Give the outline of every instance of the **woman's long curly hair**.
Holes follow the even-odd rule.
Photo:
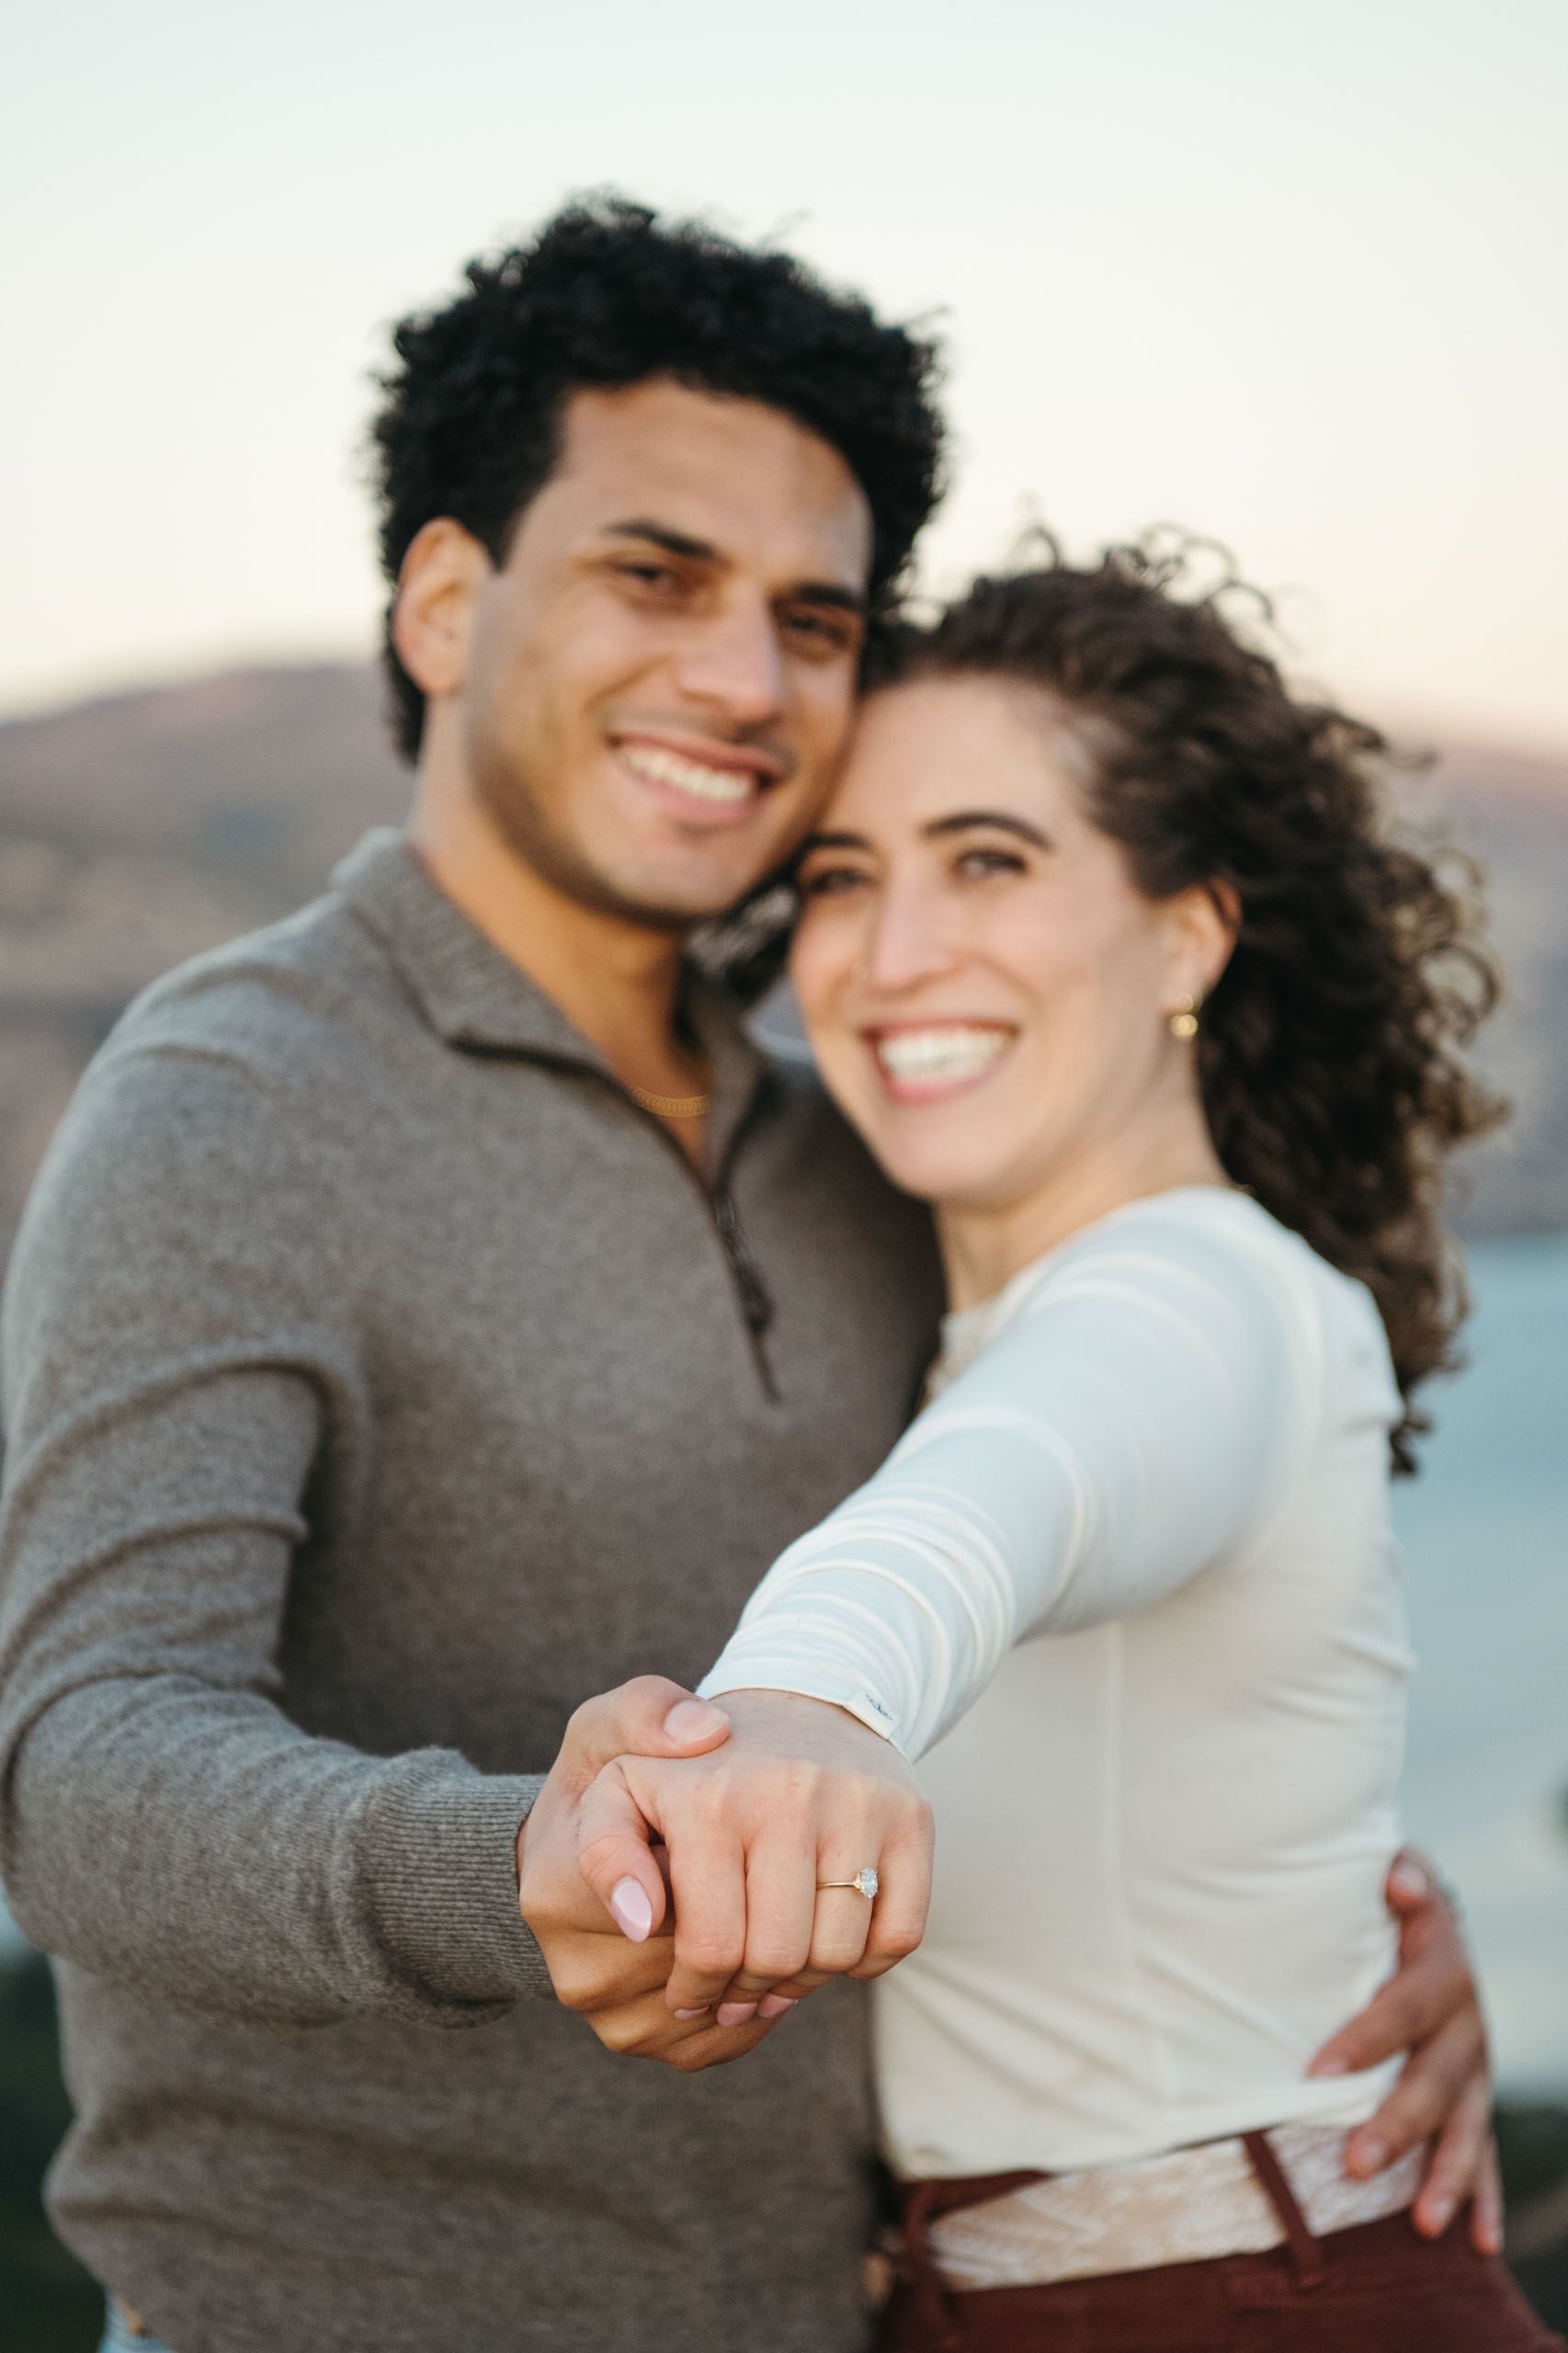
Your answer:
[[[1466,1302],[1459,1265],[1439,1222],[1446,1154],[1496,1123],[1503,1108],[1466,1070],[1461,1052],[1498,995],[1496,972],[1480,938],[1474,869],[1398,837],[1385,790],[1395,756],[1378,730],[1324,703],[1293,698],[1264,644],[1272,610],[1227,570],[1216,586],[1210,544],[1164,533],[1107,552],[1094,569],[1072,569],[1043,534],[1044,562],[1003,576],[983,577],[929,628],[903,630],[884,648],[870,685],[950,676],[993,676],[1039,689],[1088,752],[1090,816],[1125,852],[1136,887],[1156,901],[1205,882],[1227,886],[1240,910],[1233,955],[1202,1011],[1197,1051],[1202,1101],[1226,1173],[1335,1266],[1367,1284],[1381,1311],[1406,1411],[1392,1440],[1396,1469],[1414,1470],[1413,1440],[1428,1426],[1410,1402],[1424,1378],[1452,1364]]]

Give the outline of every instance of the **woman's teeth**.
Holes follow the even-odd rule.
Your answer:
[[[995,1061],[1010,1041],[1012,1032],[1003,1029],[948,1025],[924,1029],[911,1029],[885,1034],[876,1039],[874,1050],[880,1064],[888,1077],[905,1083],[937,1083],[976,1076]]]
[[[620,750],[628,765],[643,777],[709,801],[737,803],[750,797],[756,786],[756,776],[747,772],[712,767],[662,747],[621,744]]]

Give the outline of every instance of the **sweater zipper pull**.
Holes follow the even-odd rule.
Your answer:
[[[748,1249],[731,1195],[724,1189],[713,1194],[713,1217],[734,1279],[744,1315],[749,1330],[759,1339],[771,1326],[775,1314],[774,1305],[763,1278]]]

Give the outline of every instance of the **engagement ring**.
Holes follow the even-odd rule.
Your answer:
[[[852,1879],[842,1881],[818,1882],[818,1889],[843,1888],[858,1892],[869,1901],[873,1901],[879,1891],[879,1878],[875,1868],[865,1867]]]

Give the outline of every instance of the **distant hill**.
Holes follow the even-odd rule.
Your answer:
[[[155,974],[188,955],[283,912],[317,892],[334,862],[369,824],[401,821],[410,784],[386,745],[375,673],[358,665],[257,668],[90,702],[0,726],[0,1261],[35,1164],[85,1062],[128,997]],[[1467,1226],[1490,1231],[1568,1224],[1568,1095],[1555,1064],[1568,1014],[1568,765],[1475,745],[1453,745],[1409,794],[1411,813],[1451,830],[1490,874],[1494,931],[1510,972],[1511,1001],[1484,1048],[1483,1066],[1518,1107],[1510,1134],[1476,1154]]]
[[[376,676],[361,665],[243,670],[193,683],[117,696],[0,725],[0,1264],[34,1167],[85,1063],[130,996],[172,963],[278,915],[318,892],[332,865],[370,824],[401,822],[411,789],[381,729]]]

